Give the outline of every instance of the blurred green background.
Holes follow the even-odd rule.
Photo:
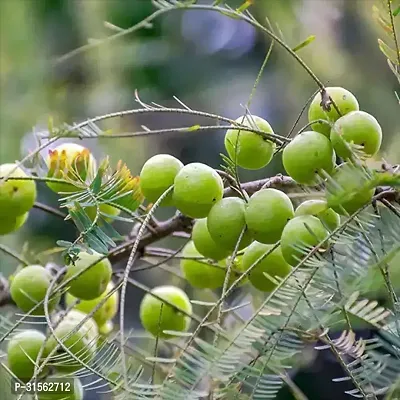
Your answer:
[[[117,32],[104,22],[126,29],[152,13],[154,8],[149,0],[0,0],[0,7],[0,163],[14,162],[37,146],[33,132],[45,129],[50,116],[56,124],[77,122],[102,114],[139,107],[134,98],[136,88],[142,100],[177,108],[176,96],[193,109],[211,112],[235,119],[242,114],[261,64],[270,45],[270,38],[244,22],[230,19],[220,13],[201,11],[176,12],[165,14],[149,27],[61,62],[59,57],[91,41],[101,40]],[[362,109],[374,115],[383,127],[384,139],[380,155],[392,163],[400,162],[400,127],[399,108],[393,91],[399,90],[398,84],[377,44],[377,38],[385,35],[373,19],[372,6],[381,0],[255,0],[251,11],[262,24],[268,18],[274,28],[292,48],[311,35],[316,35],[316,40],[298,53],[327,86],[344,86],[356,95]],[[89,140],[82,143],[90,148],[98,159],[108,154],[115,165],[121,158],[134,174],[138,174],[142,165],[150,156],[162,152],[173,154],[186,163],[199,160],[217,168],[221,162],[219,155],[223,151],[223,130],[212,132],[173,134],[138,138]],[[276,133],[287,134],[306,101],[317,88],[305,71],[276,44],[254,97],[249,111],[268,120]],[[72,240],[76,234],[73,227],[40,210],[33,210],[26,225],[18,233],[0,238],[0,242],[20,252],[29,244],[29,250],[34,254],[54,246],[57,239]],[[141,125],[156,129],[209,123],[199,117],[158,114],[147,114],[135,117],[116,118],[98,126],[116,133],[142,130]],[[262,171],[241,173],[243,180],[255,179],[283,171],[278,157]],[[158,270],[138,276],[146,285],[153,286],[172,278],[179,285],[179,279]],[[127,327],[137,327],[137,309],[142,293],[131,291]],[[39,201],[57,207],[57,197],[44,186],[39,184]],[[12,258],[0,253],[0,273],[7,275],[17,266]],[[131,227],[123,223],[116,223],[120,232],[128,232]],[[174,210],[165,210],[158,217],[170,216]],[[227,1],[233,8],[244,2]],[[305,115],[300,121],[299,128],[307,122]],[[204,299],[210,294],[200,294]]]

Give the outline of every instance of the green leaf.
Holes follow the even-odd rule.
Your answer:
[[[393,16],[395,17],[399,15],[400,13],[400,6],[398,6],[398,8],[393,11]]]
[[[72,243],[68,241],[63,240],[59,240],[56,242],[57,246],[65,248],[67,248],[71,247]]]
[[[236,9],[237,12],[240,13],[241,13],[251,6],[253,4],[253,0],[246,0],[241,6]]]
[[[378,41],[379,47],[382,52],[393,64],[398,65],[399,65],[396,55],[395,51],[391,48],[385,43],[380,39],[378,39]]]
[[[316,36],[314,35],[310,35],[308,38],[293,48],[292,51],[296,52],[312,43],[316,38]]]
[[[101,226],[102,231],[109,237],[113,239],[114,240],[124,240],[124,237],[117,231],[115,229],[111,224],[104,220],[103,219]]]
[[[197,124],[198,125],[195,125],[191,126],[188,130],[188,132],[191,132],[196,131],[201,128],[201,126]]]

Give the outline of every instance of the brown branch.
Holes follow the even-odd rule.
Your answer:
[[[178,212],[175,216],[165,221],[161,221],[143,236],[139,244],[138,249],[139,254],[142,255],[146,247],[168,236],[178,234],[186,234],[189,238],[194,221],[192,218],[185,216]],[[258,180],[244,183],[241,186],[244,191],[250,195],[264,188],[278,187],[281,189],[288,189],[298,187],[295,181],[290,177],[279,174],[273,177]],[[135,237],[130,237],[127,241],[111,250],[108,255],[109,260],[114,264],[125,259],[130,252],[135,241]],[[399,192],[387,187],[377,187],[376,192],[375,201],[385,199],[389,202],[400,202]],[[9,291],[9,284],[6,278],[0,276],[0,307],[12,303]],[[232,197],[238,195],[237,191],[230,187],[224,189],[224,197]]]

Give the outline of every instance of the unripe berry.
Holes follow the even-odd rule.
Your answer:
[[[227,198],[223,198],[213,206],[207,218],[207,226],[211,236],[218,245],[230,250],[233,251],[239,239],[241,232],[246,227],[245,212],[246,204],[243,199],[232,197]],[[252,240],[250,233],[246,228],[238,249],[240,250],[248,246]]]
[[[16,304],[23,312],[27,313],[33,309],[37,304],[43,301],[53,278],[50,273],[46,269],[39,265],[31,265],[23,268],[13,277],[10,287],[10,293],[13,300]],[[53,311],[58,304],[60,299],[59,294],[54,294],[48,304],[49,312]],[[43,303],[35,309],[30,315],[44,315],[44,307]]]
[[[118,291],[115,291],[112,295],[108,297],[101,307],[91,316],[100,327],[116,315],[118,310],[119,296]],[[74,308],[84,313],[88,314],[95,309],[98,304],[114,289],[114,284],[110,281],[106,289],[99,297],[92,300],[82,300],[74,306]],[[71,294],[67,292],[65,298],[66,306],[69,307],[73,305],[78,299]]]
[[[85,300],[91,300],[96,298],[103,294],[107,287],[111,279],[112,271],[112,267],[110,261],[106,258],[93,265],[92,264],[102,257],[100,254],[92,250],[92,254],[85,252],[80,252],[76,261],[72,262],[68,265],[66,275],[65,273],[64,281],[68,280],[78,273],[78,272],[85,271],[68,283],[70,293],[77,298]]]
[[[84,394],[84,390],[79,378],[72,376],[74,377],[58,374],[47,376],[47,378],[42,382],[54,383],[54,386],[48,386],[55,389],[52,391],[42,391],[38,392],[38,400],[83,400]],[[66,383],[71,383],[71,387]]]
[[[47,186],[56,193],[65,192],[74,192],[80,189],[73,182],[81,186],[82,182],[91,181],[94,177],[96,172],[97,164],[95,159],[88,149],[80,145],[73,143],[65,143],[58,146],[53,150],[50,150],[46,161],[48,168],[48,178],[67,179],[71,181],[71,183],[47,182]]]
[[[120,213],[120,209],[117,208],[105,203],[103,203],[99,205],[99,219],[102,218],[106,221],[110,223],[113,221],[113,218],[107,216],[107,215],[114,216],[118,216]],[[93,221],[95,218],[97,209],[96,206],[88,206],[90,207],[85,207],[84,211],[85,211],[89,218]]]
[[[237,165],[243,168],[253,170],[259,169],[265,167],[272,159],[276,147],[275,143],[254,132],[246,131],[232,128],[227,131],[225,138],[225,146],[230,158],[234,161],[236,160]],[[239,117],[236,122],[245,126],[266,132],[267,133],[274,133],[269,123],[265,120],[257,116],[249,116]]]
[[[187,258],[183,258],[180,263],[182,272],[185,278],[193,287],[215,289],[222,286],[226,275],[226,269],[225,261],[219,261],[217,265],[210,264],[205,260],[192,259],[202,257],[195,247],[194,243],[191,241],[187,243],[182,252],[182,256]]]
[[[322,223],[317,217],[310,215],[301,215],[303,216],[298,216],[289,221],[283,230],[280,244],[283,257],[285,258],[286,262],[293,266],[297,265],[309,252],[311,247],[313,247],[317,245],[328,236],[328,232],[325,228]],[[329,244],[326,244],[320,248],[322,250],[327,248]]]
[[[143,166],[140,175],[140,185],[142,193],[149,202],[156,202],[161,195],[170,187],[174,184],[175,177],[184,165],[179,159],[167,154],[159,154],[150,158]],[[163,200],[161,205],[166,206],[172,205],[172,192]]]
[[[144,297],[140,305],[140,319],[144,328],[155,337],[170,338],[174,336],[163,332],[168,330],[175,331],[186,332],[190,325],[190,318],[186,315],[166,303],[166,300],[188,314],[192,314],[192,306],[185,292],[177,287],[171,286],[160,286],[151,290],[151,293],[147,293]],[[158,295],[158,298],[152,295]]]
[[[314,199],[305,201],[299,205],[295,211],[295,216],[306,215],[313,215],[320,219],[326,228],[331,231],[335,230],[340,224],[340,216],[335,211],[328,207],[327,202],[324,200]]]
[[[284,193],[276,189],[268,188],[259,191],[252,195],[248,203],[245,215],[246,222],[251,235],[254,239],[262,243],[269,244],[276,243],[280,238],[283,230],[288,221],[294,216],[294,211],[293,206],[288,196]]]
[[[345,89],[340,87],[328,87],[326,90],[327,94],[332,98],[342,115],[348,114],[349,112],[359,110],[359,105],[357,99],[352,93]],[[319,91],[314,98],[310,106],[308,114],[308,120],[311,122],[320,119],[325,120],[331,123],[335,122],[340,116],[334,106],[331,103],[329,111],[323,109],[321,102],[321,94]],[[331,127],[327,124],[319,122],[312,124],[312,129],[323,134],[329,138]]]
[[[30,180],[8,180],[4,182],[0,182],[0,217],[19,216],[29,211],[33,206],[37,195],[35,182]],[[6,176],[15,168],[16,164],[2,164],[0,167],[0,179]],[[20,167],[9,176],[13,178],[26,178],[28,176]]]
[[[352,150],[356,152],[362,151],[363,155],[369,156],[373,156],[380,150],[382,139],[382,130],[377,120],[371,115],[363,111],[354,111],[338,119],[333,126],[331,131],[330,138],[333,146],[337,154],[341,157],[346,159],[351,157],[352,151],[351,147],[354,143],[357,147]]]
[[[10,369],[17,377],[23,381],[27,381],[31,379],[34,373],[35,363],[40,361],[38,358],[39,352],[46,339],[44,334],[36,330],[29,329],[20,332],[14,335],[9,342],[7,348],[7,355],[8,365]],[[45,358],[48,354],[45,348],[43,349],[42,358]]]
[[[99,326],[99,334],[105,336],[109,335],[113,330],[114,329],[114,325],[113,321],[109,320],[110,321],[106,321],[103,325]]]
[[[28,218],[29,213],[28,212],[21,215],[15,216],[11,216],[13,215],[8,216],[0,217],[0,235],[5,235],[16,231],[24,225]]]
[[[312,185],[318,183],[318,176],[323,175],[322,170],[329,174],[332,172],[335,166],[336,156],[331,143],[328,138],[314,131],[306,131],[296,136],[283,150],[282,159],[283,165],[287,173],[298,183],[306,185]]]
[[[223,197],[223,181],[216,171],[207,165],[199,163],[192,163],[183,167],[177,175],[174,182],[173,199],[175,206],[184,214],[193,218],[203,218],[207,216],[212,206]]]
[[[276,284],[263,273],[266,273],[273,278],[278,277],[282,278],[289,274],[291,267],[283,258],[280,246],[279,246],[260,261],[251,271],[249,275],[249,279],[252,285],[259,290],[269,292],[276,288]],[[254,264],[264,255],[271,251],[274,245],[263,244],[258,242],[254,242],[245,250],[242,261],[244,270],[247,270]]]
[[[332,180],[327,181],[326,197],[328,206],[330,207],[338,213],[342,215],[352,214],[371,201],[375,191],[374,188],[370,188],[370,181],[368,176],[363,168],[355,166],[349,163],[345,163],[337,167],[334,174],[332,174]]]
[[[96,324],[92,318],[88,318],[87,315],[76,310],[71,310],[61,321],[54,331],[55,338],[52,334],[48,340],[46,347],[49,352],[53,350],[58,344],[56,338],[64,344],[72,354],[78,358],[81,362],[88,363],[93,359],[96,353],[97,347],[98,329]],[[59,371],[72,372],[81,369],[82,365],[60,346],[55,354],[50,360],[49,364],[56,368]],[[77,328],[81,322],[81,327]],[[86,318],[86,322],[82,322]]]
[[[226,258],[230,253],[230,251],[222,247],[216,243],[210,235],[207,226],[207,219],[203,218],[196,221],[193,227],[192,234],[192,239],[196,248],[204,257],[213,259],[218,261]]]

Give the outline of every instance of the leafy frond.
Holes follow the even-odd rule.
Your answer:
[[[381,0],[379,6],[373,6],[373,14],[378,24],[382,28],[385,35],[390,44],[388,44],[384,39],[378,39],[378,45],[380,50],[387,59],[387,62],[391,70],[400,83],[400,43],[397,30],[396,32],[397,20],[399,17],[400,3],[390,0]]]

